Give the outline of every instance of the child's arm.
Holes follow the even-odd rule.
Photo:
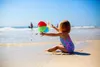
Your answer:
[[[61,33],[40,33],[40,35],[45,36],[43,35],[48,36],[61,36]]]
[[[57,28],[52,24],[51,24],[54,29],[59,32],[59,29]]]

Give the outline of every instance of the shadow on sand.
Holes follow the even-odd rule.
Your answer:
[[[85,56],[92,55],[90,53],[80,52],[74,52],[73,55],[80,55]]]
[[[90,53],[82,52],[76,52],[76,51],[71,54],[69,53],[65,53],[58,51],[56,51],[56,52],[52,54],[57,55],[78,55],[83,56],[87,56],[92,55]]]

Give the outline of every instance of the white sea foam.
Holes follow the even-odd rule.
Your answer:
[[[25,31],[30,30],[32,29],[28,28],[22,28],[18,27],[20,28],[7,27],[2,27],[1,29],[0,27],[0,31],[18,31],[16,30],[20,31],[18,30],[22,31],[27,30]],[[84,28],[82,29],[87,28],[97,28],[94,26],[74,26],[71,28],[75,29],[73,28],[77,29]],[[33,32],[34,31],[38,32],[38,28],[33,28]],[[50,28],[50,31],[54,29],[52,28]]]
[[[16,30],[14,28],[10,27],[3,27],[5,28],[0,28],[0,31],[5,31],[12,30]]]
[[[71,28],[95,28],[95,26],[74,26]]]
[[[7,27],[2,27],[4,28],[0,28],[0,31],[11,31],[22,30],[31,30],[28,28],[19,28]]]

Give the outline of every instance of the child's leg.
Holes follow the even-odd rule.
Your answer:
[[[58,49],[64,52],[68,52],[67,51],[63,45],[58,45],[54,47],[47,50],[49,52],[56,51]]]
[[[58,49],[62,51],[63,52],[67,52],[66,48],[62,45],[58,45],[58,47],[57,45]]]
[[[51,52],[56,51],[58,49],[56,45],[55,47],[49,49],[46,51]]]

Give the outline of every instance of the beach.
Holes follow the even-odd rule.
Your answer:
[[[99,65],[100,59],[100,41],[100,28],[72,28],[70,35],[72,39],[74,44],[75,44],[75,53],[73,55],[61,54],[55,54],[46,52],[45,50],[54,46],[60,43],[59,38],[60,37],[52,37],[40,36],[37,30],[38,29],[33,29],[33,31],[29,29],[20,29],[6,28],[2,28],[4,29],[0,29],[0,67],[100,67],[100,63]],[[56,32],[56,31],[52,29],[48,32]]]

